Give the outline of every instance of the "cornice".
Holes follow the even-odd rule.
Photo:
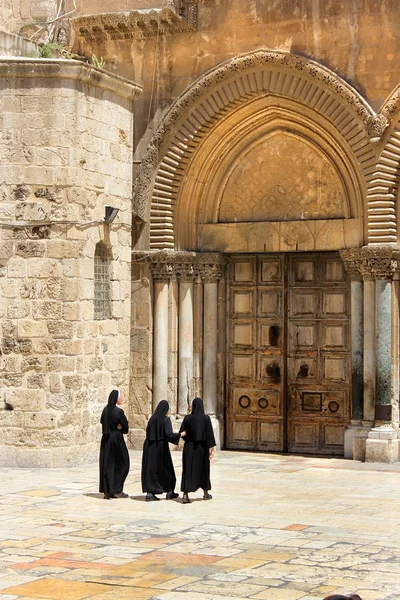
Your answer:
[[[142,87],[135,83],[122,77],[80,61],[63,59],[47,59],[14,57],[0,58],[0,78],[17,78],[36,79],[40,78],[53,79],[67,79],[80,81],[98,88],[109,90],[119,96],[131,99],[138,97],[142,91]]]
[[[122,12],[116,12],[104,13],[82,16],[71,19],[71,24],[73,39],[72,45],[74,45],[74,38],[82,38],[87,43],[111,40],[116,41],[147,38],[159,35],[187,32],[193,31],[193,26],[185,19],[178,15],[170,5],[161,9],[137,10]]]

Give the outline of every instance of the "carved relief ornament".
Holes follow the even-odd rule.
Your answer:
[[[356,249],[351,249],[341,250],[340,254],[345,266],[345,268],[352,280],[362,279],[365,280],[375,280],[380,279],[393,280],[400,272],[400,247],[367,247]]]
[[[213,90],[224,90],[232,80],[241,81],[249,73],[268,71],[291,75],[295,78],[311,81],[313,85],[324,90],[339,101],[344,111],[351,111],[359,124],[364,126],[365,136],[377,140],[383,133],[388,124],[388,116],[377,115],[364,99],[348,84],[332,71],[318,63],[297,55],[285,52],[261,49],[234,58],[217,67],[199,79],[181,96],[177,99],[163,119],[151,140],[142,161],[139,175],[134,188],[135,212],[147,221],[147,208],[151,193],[152,177],[159,163],[168,151],[168,147],[172,140],[172,134],[185,125],[187,131],[191,131],[189,117],[195,115],[195,107],[209,96]],[[239,98],[232,98],[224,107],[225,111],[217,111],[204,117],[207,111],[202,111],[203,117],[199,139],[204,136],[207,129],[215,124],[215,118],[223,118],[230,103],[237,108],[238,101],[247,102],[249,95],[245,94]],[[258,91],[262,94],[274,94],[278,91],[269,86]],[[221,96],[229,98],[229,88]],[[294,95],[295,100],[300,100]],[[195,116],[192,121],[196,122]]]
[[[199,275],[204,282],[218,282],[223,276],[225,267],[227,260],[225,256],[215,253],[201,253],[181,251],[163,250],[159,251],[133,251],[132,256],[132,262],[145,262],[149,264],[153,279],[156,281],[168,281],[174,278],[181,282],[192,282]]]

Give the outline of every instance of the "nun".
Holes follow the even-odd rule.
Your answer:
[[[120,406],[123,402],[123,398],[118,390],[113,390],[109,396],[107,406],[103,409],[100,421],[102,426],[102,436],[100,450],[100,482],[99,491],[104,494],[104,499],[118,498],[127,498],[129,495],[123,492],[124,484],[129,472],[130,464],[130,460],[128,450],[123,435],[128,433],[129,427],[127,419],[123,410]]]
[[[143,493],[146,493],[146,501],[157,501],[160,499],[155,495],[166,493],[166,499],[169,500],[177,498],[179,494],[175,493],[176,477],[169,447],[169,443],[177,445],[181,436],[184,436],[184,432],[174,433],[172,427],[171,420],[167,415],[169,411],[169,405],[166,400],[162,400],[157,406],[147,425],[146,432],[146,437],[143,448],[141,480]]]
[[[201,398],[195,398],[192,403],[191,414],[184,417],[180,430],[180,432],[185,432],[184,440],[181,488],[183,495],[183,505],[191,502],[187,493],[196,491],[201,487],[204,493],[203,500],[210,500],[212,497],[209,491],[211,489],[210,474],[210,460],[213,458],[214,448],[216,444],[210,418],[204,411],[203,402]]]

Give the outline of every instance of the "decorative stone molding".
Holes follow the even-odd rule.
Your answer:
[[[132,252],[132,262],[144,262],[149,263],[152,274],[154,280],[162,281],[166,281],[175,277],[182,282],[191,282],[199,275],[204,282],[215,282],[223,277],[225,266],[228,261],[223,255],[212,253],[201,253],[167,250],[165,249],[160,251],[136,251]]]
[[[308,59],[289,53],[262,49],[236,57],[214,69],[193,84],[173,105],[162,121],[151,141],[142,162],[138,178],[135,185],[134,212],[145,221],[149,220],[148,208],[152,197],[150,214],[151,248],[174,248],[174,218],[175,204],[181,181],[191,157],[209,129],[239,106],[267,94],[294,100],[296,104],[305,105],[316,112],[316,119],[324,118],[331,122],[343,139],[343,143],[354,153],[367,186],[367,171],[376,160],[374,148],[370,141],[371,135],[375,140],[386,129],[387,121],[375,113],[365,100],[347,83],[330,70]],[[152,219],[153,213],[158,219]]]
[[[171,280],[174,275],[174,270],[172,265],[166,262],[160,262],[158,263],[151,263],[150,266],[152,277],[154,281],[167,281]]]
[[[386,246],[374,246],[368,247],[341,250],[340,254],[346,269],[352,279],[359,279],[370,280],[383,279],[392,280],[400,271],[400,247]]]
[[[170,3],[167,7],[145,11],[136,10],[127,12],[103,13],[78,17],[71,19],[72,35],[72,45],[74,46],[77,38],[89,43],[112,40],[117,41],[133,39],[142,39],[167,34],[171,34],[192,31],[194,26],[185,18],[185,12],[178,15]]]
[[[201,265],[200,272],[201,279],[205,283],[216,283],[222,278],[224,274],[225,266],[226,262],[224,263],[210,263]]]
[[[141,86],[120,76],[115,75],[83,62],[75,60],[55,59],[19,58],[9,57],[5,59],[0,59],[0,78],[23,78],[36,80],[42,78],[64,79],[81,81],[90,85],[107,90],[110,90],[119,96],[132,99],[140,95],[142,91]]]
[[[365,123],[367,132],[372,142],[376,142],[381,139],[385,131],[389,125],[389,119],[383,114],[376,114],[378,115],[366,117],[364,121]]]
[[[390,121],[400,109],[400,85],[398,85],[391,93],[382,106],[380,113],[385,116]]]

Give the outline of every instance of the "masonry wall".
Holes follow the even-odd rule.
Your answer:
[[[0,318],[1,324],[0,465],[60,466],[81,464],[97,458],[100,434],[99,415],[111,389],[117,387],[128,399],[130,340],[130,304],[132,145],[132,98],[138,90],[134,85],[75,61],[9,59],[0,61],[1,140],[0,193]],[[111,319],[94,320],[94,252],[98,241],[103,241],[111,253]],[[121,209],[113,224],[104,225],[104,205]]]
[[[269,2],[265,0],[198,0],[197,30],[172,34],[141,36],[118,41],[109,37],[106,31],[99,32],[98,38],[92,33],[90,39],[76,39],[76,49],[100,56],[117,72],[143,84],[144,92],[137,110],[137,140],[144,136],[146,146],[148,138],[146,131],[149,114],[157,123],[168,106],[199,77],[217,65],[240,54],[259,48],[283,50],[308,57],[328,67],[351,83],[370,104],[377,110],[399,81],[400,69],[396,60],[400,47],[400,14],[396,0],[350,2],[343,0],[292,1],[280,0]],[[115,12],[113,6],[109,3],[109,12]],[[138,63],[139,54],[143,59]]]

